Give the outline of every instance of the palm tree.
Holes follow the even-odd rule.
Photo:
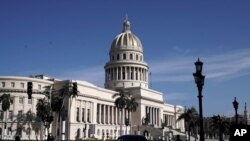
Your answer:
[[[189,108],[183,113],[179,116],[177,120],[179,121],[180,120],[184,119],[188,129],[188,135],[189,139],[187,140],[191,141],[190,140],[191,131],[195,132],[196,128],[199,124],[199,119],[197,110],[193,107],[192,106],[189,110]]]
[[[123,116],[122,111],[126,106],[128,99],[128,97],[126,93],[122,90],[118,90],[119,92],[114,94],[112,97],[112,98],[116,98],[115,101],[115,105],[120,111],[121,115],[120,118],[121,116],[120,121],[120,137],[122,134],[122,122]]]
[[[55,129],[57,135],[58,129],[57,131],[58,125],[58,121],[60,121],[60,115],[63,102],[63,101],[62,97],[56,96],[57,95],[52,95],[52,100],[50,101],[52,101],[51,105],[52,111],[56,113],[56,121],[55,119],[56,123],[55,121],[56,128]]]
[[[41,127],[43,127],[43,124],[44,126],[47,120],[51,115],[51,109],[50,104],[45,98],[43,99],[39,99],[37,105],[36,104],[36,109],[37,113],[36,113],[38,118],[40,119],[41,123]],[[43,134],[42,131],[44,130],[41,130],[41,135]]]
[[[212,131],[216,131],[216,129],[219,133],[219,141],[222,141],[223,140],[223,136],[221,136],[225,133],[228,134],[229,126],[230,126],[228,121],[224,120],[222,116],[221,118],[219,114],[218,116],[213,116],[212,118],[213,122],[212,123],[214,124],[210,125],[213,127],[210,127],[214,130]]]
[[[55,112],[59,115],[57,116],[58,118],[57,120],[65,122],[66,116],[67,116],[67,112],[70,112],[70,108],[69,110],[65,110],[65,102],[68,98],[69,100],[69,107],[71,107],[72,101],[74,97],[75,99],[75,95],[73,95],[72,83],[71,82],[67,82],[58,92],[56,96],[53,98],[52,96],[52,103],[55,103],[51,105],[54,112]],[[64,136],[62,137],[64,140]],[[68,132],[70,132],[69,129]],[[64,135],[66,134],[62,134]],[[79,94],[79,91],[78,92]],[[56,124],[57,126],[57,123]]]
[[[132,112],[135,112],[138,106],[138,104],[135,98],[131,97],[133,98],[127,99],[126,109],[128,110],[130,123],[130,133],[132,133],[132,124],[133,126],[132,121]]]
[[[5,120],[4,133],[5,135],[7,128],[6,130],[6,126],[7,122],[6,124],[7,120],[7,112],[10,107],[11,101],[10,94],[4,94],[0,96],[0,102],[2,102],[2,109],[5,113]]]

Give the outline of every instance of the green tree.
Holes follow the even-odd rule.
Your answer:
[[[129,97],[127,100],[126,105],[126,109],[127,109],[129,114],[130,128],[130,135],[132,132],[132,125],[133,127],[132,120],[132,112],[135,112],[138,106],[138,104],[135,98],[133,97]]]
[[[41,123],[41,127],[42,127],[46,124],[47,120],[51,115],[51,109],[50,104],[44,97],[43,99],[39,99],[37,105],[36,104],[36,109],[37,113],[36,113],[38,118],[40,119]],[[43,135],[42,131],[44,130],[41,130],[41,135]],[[48,128],[47,126],[46,128]]]
[[[115,101],[115,105],[119,110],[121,114],[120,119],[120,137],[122,134],[122,121],[123,117],[122,110],[126,108],[127,103],[128,99],[128,95],[122,90],[118,90],[118,93],[116,93],[111,97],[116,98]]]
[[[57,117],[56,121],[60,121],[65,120],[67,116],[67,110],[63,107],[71,107],[72,105],[72,101],[74,97],[75,99],[75,95],[73,95],[72,82],[68,81],[62,87],[62,88],[55,92],[52,96],[52,101],[51,105],[52,111],[56,113]],[[58,122],[56,122],[56,133],[57,131]],[[69,100],[68,103],[66,103],[66,100]],[[68,106],[64,105],[67,104],[68,104]],[[70,132],[69,130],[68,132]],[[79,91],[78,92],[79,94]]]
[[[2,102],[2,110],[4,111],[5,115],[5,123],[4,130],[8,130],[6,129],[7,127],[6,128],[7,122],[7,113],[10,107],[11,101],[10,94],[4,94],[0,96],[0,102]],[[6,131],[3,132],[6,133]]]
[[[229,129],[230,125],[228,121],[227,121],[222,117],[219,116],[221,115],[216,115],[218,116],[213,116],[212,119],[213,121],[211,127],[212,125],[211,129],[212,127],[213,131],[216,131],[217,129],[219,137],[219,141],[223,141],[223,134],[226,133],[224,134],[229,134]]]
[[[199,124],[199,118],[197,110],[193,107],[189,108],[183,113],[179,116],[177,120],[179,121],[180,120],[184,119],[186,127],[187,127],[188,135],[189,139],[187,140],[191,141],[190,140],[191,133],[196,133],[196,130]]]

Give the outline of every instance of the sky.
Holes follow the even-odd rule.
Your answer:
[[[122,30],[122,24],[127,14],[131,24],[131,29],[134,34],[139,37],[143,45],[145,61],[149,64],[151,74],[149,88],[162,92],[167,103],[189,107],[193,106],[198,108],[197,88],[192,75],[195,70],[194,62],[199,58],[204,62],[203,73],[206,77],[203,89],[203,116],[221,115],[234,116],[234,111],[232,103],[236,96],[239,103],[239,114],[243,113],[245,102],[247,102],[248,112],[250,112],[250,18],[250,1],[242,0],[237,1],[221,0],[211,0],[207,1],[193,0],[160,0],[156,1],[150,0],[128,0],[124,1],[112,0],[101,1],[101,0],[29,0],[16,1],[0,0],[0,76],[26,76],[39,74],[43,74],[62,79],[75,79],[87,81],[99,86],[103,87],[104,83],[104,66],[109,58],[108,54],[113,40]]]

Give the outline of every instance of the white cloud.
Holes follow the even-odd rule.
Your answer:
[[[250,69],[250,49],[240,49],[242,50],[237,50],[220,53],[215,54],[211,55],[207,55],[201,58],[202,61],[204,61],[204,70],[203,68],[204,74],[205,74],[207,79],[218,79],[222,80],[241,76],[250,74],[250,73],[248,73]],[[184,56],[179,58],[169,59],[169,58],[151,62],[150,64],[150,68],[152,73],[152,81],[158,82],[171,81],[189,81],[193,80],[192,74],[195,70],[194,61],[196,61],[196,58],[192,56]]]

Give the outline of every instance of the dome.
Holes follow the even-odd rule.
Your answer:
[[[122,50],[127,49],[134,50],[142,52],[143,51],[141,42],[138,37],[131,32],[130,27],[130,23],[128,19],[125,19],[123,23],[123,29],[122,33],[121,33],[118,35],[116,37],[113,41],[111,47],[111,51],[116,50]]]

